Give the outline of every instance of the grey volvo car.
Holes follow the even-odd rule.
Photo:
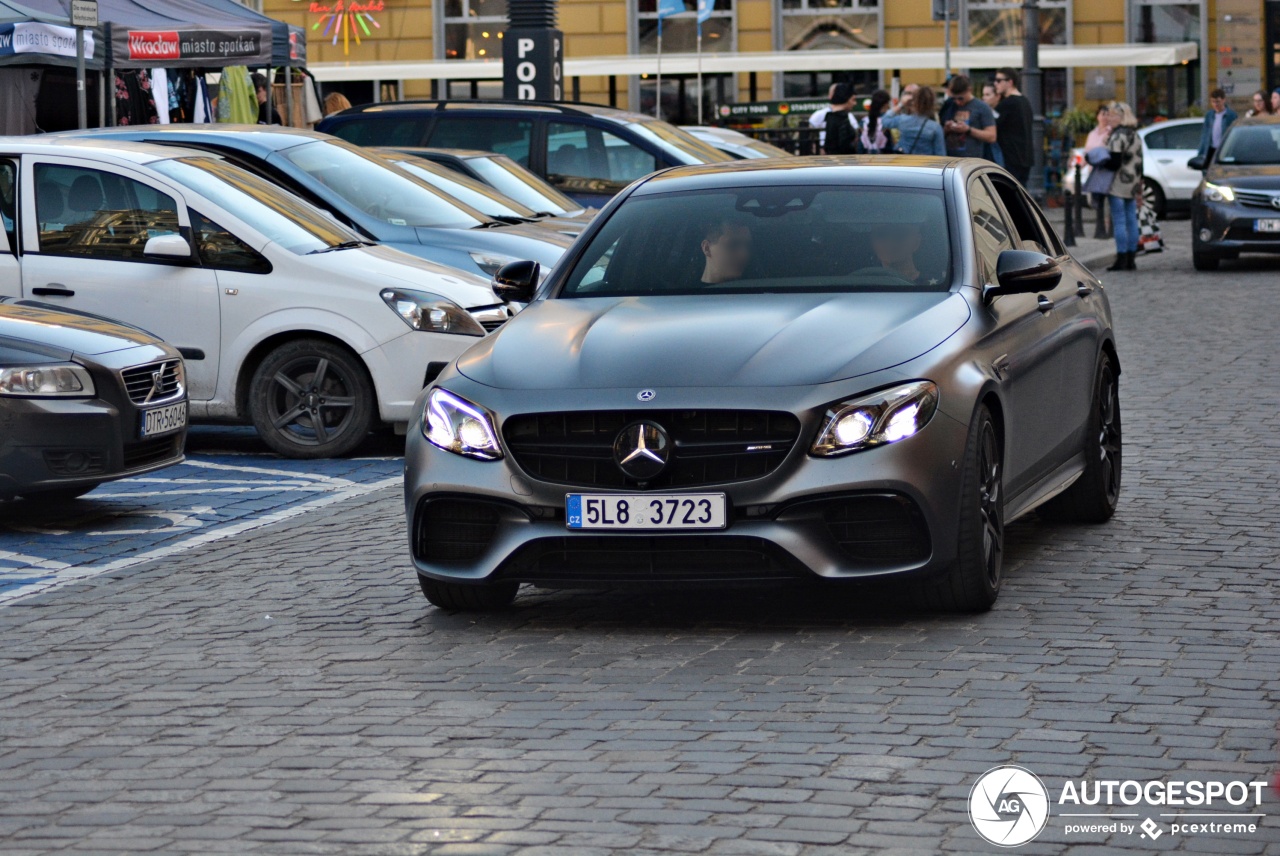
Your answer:
[[[497,291],[528,308],[448,366],[419,399],[407,449],[406,508],[411,553],[424,594],[437,607],[491,609],[511,602],[522,583],[553,587],[813,581],[826,585],[901,575],[929,608],[976,612],[991,607],[1001,587],[1005,524],[1034,510],[1058,520],[1104,522],[1116,509],[1121,479],[1120,364],[1103,284],[1068,254],[1038,208],[1006,172],[985,161],[918,157],[849,157],[677,167],[636,182],[604,209],[541,288],[534,262],[509,264],[494,278]]]

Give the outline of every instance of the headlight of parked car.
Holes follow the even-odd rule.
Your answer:
[[[1205,198],[1213,202],[1225,202],[1229,203],[1235,201],[1235,196],[1234,189],[1229,186],[1216,185],[1205,181],[1204,190]]]
[[[65,363],[47,365],[0,368],[0,396],[29,397],[92,397],[96,391],[93,382],[87,370],[78,365]]]
[[[828,410],[821,429],[811,448],[812,454],[820,456],[837,456],[899,441],[917,433],[928,423],[936,411],[938,403],[938,387],[930,381],[914,381],[833,406]]]
[[[463,308],[443,297],[434,294],[409,290],[385,289],[381,293],[382,299],[414,330],[477,336],[485,336],[486,330]]]
[[[423,433],[426,439],[438,447],[464,456],[485,460],[495,460],[501,458],[503,454],[497,438],[492,418],[484,409],[442,388],[436,388],[429,392],[423,424]]]

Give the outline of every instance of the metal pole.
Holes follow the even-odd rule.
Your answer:
[[[86,80],[84,43],[85,31],[83,27],[76,27],[76,40],[77,102],[78,128],[82,130],[87,128]]]
[[[657,64],[655,106],[655,118],[661,119],[662,69],[661,71],[662,49],[662,33],[663,25],[662,18],[659,16],[658,23],[657,52]]]
[[[1084,194],[1082,188],[1082,167],[1081,163],[1077,162],[1074,167],[1075,175],[1075,186],[1076,190],[1073,199],[1074,206],[1075,230],[1076,234],[1083,238],[1084,234],[1083,216],[1084,202]]]
[[[284,124],[288,126],[292,125],[294,102],[292,88],[292,79],[291,66],[286,64],[284,68],[285,80],[285,91],[286,113],[284,120]]]
[[[701,60],[702,58],[702,43],[701,20],[697,21],[697,37],[696,41],[697,49],[697,119],[694,124],[701,125],[703,121],[703,91],[702,68]]]
[[[265,96],[266,94],[265,107],[265,124],[272,125],[273,98],[273,70],[269,64],[265,70],[266,83]]]
[[[1068,191],[1064,191],[1064,197],[1063,208],[1065,216],[1064,223],[1063,244],[1068,247],[1072,247],[1076,246],[1076,241],[1074,227],[1074,217],[1075,199],[1079,194],[1079,185],[1077,184],[1075,193]]]
[[[1038,0],[1024,0],[1023,84],[1022,89],[1030,103],[1032,111],[1032,145],[1033,163],[1027,189],[1031,196],[1043,205],[1044,198],[1044,130],[1042,73],[1039,64],[1039,44],[1040,26]]]
[[[944,78],[944,82],[950,79],[952,70],[951,61],[951,10],[953,0],[944,0],[944,63],[945,69]]]
[[[106,127],[106,97],[107,83],[106,70],[99,70],[98,105],[98,127]]]

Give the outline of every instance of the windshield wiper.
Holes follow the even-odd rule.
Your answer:
[[[474,229],[488,229],[505,227],[512,224],[495,219],[490,221],[481,223],[474,227]]]
[[[357,240],[351,240],[327,247],[319,248],[308,253],[309,254],[319,254],[334,251],[375,245],[372,242]]]

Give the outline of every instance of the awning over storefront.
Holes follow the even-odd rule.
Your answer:
[[[15,65],[74,66],[76,62],[76,32],[66,15],[32,8],[9,0],[0,0],[0,66]],[[102,68],[101,31],[97,28],[85,30],[85,47],[86,67],[94,69]]]
[[[942,48],[922,49],[842,51],[790,51],[747,53],[703,53],[700,70],[705,74],[748,72],[766,73],[865,70],[877,71],[939,69],[943,64]],[[1093,68],[1180,65],[1198,58],[1198,45],[1192,42],[1161,44],[1125,44],[1046,46],[1040,48],[1040,66],[1047,68]],[[319,82],[384,80],[459,79],[501,79],[502,61],[442,61],[416,62],[318,63],[309,67]],[[658,70],[658,57],[653,54],[571,58],[564,59],[564,76],[569,77],[654,75]],[[1022,60],[1021,46],[952,49],[951,56],[952,68],[995,68],[1003,66],[1021,67]],[[696,54],[663,54],[660,67],[664,74],[691,74],[699,70]]]
[[[272,30],[272,66],[305,66],[306,54],[306,37],[304,28],[270,18],[255,11],[234,0],[203,0],[203,5],[241,18],[254,23],[266,23]]]

